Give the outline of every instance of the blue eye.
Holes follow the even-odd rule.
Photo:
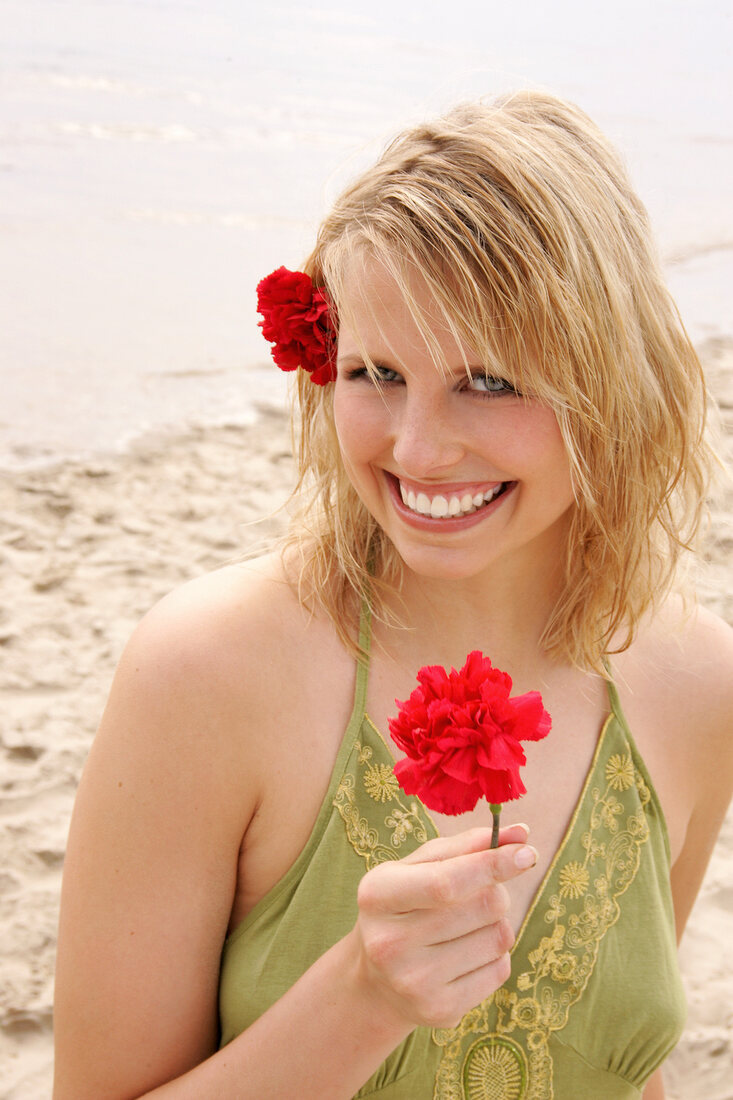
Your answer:
[[[468,388],[476,392],[489,395],[508,393],[516,394],[514,387],[506,380],[490,375],[473,375],[468,382]]]
[[[347,372],[346,377],[350,380],[360,380],[369,381],[377,385],[392,383],[400,379],[401,377],[397,371],[375,363],[373,370],[368,370],[366,366],[357,367]]]
[[[396,371],[387,367],[375,364],[374,371],[370,376],[380,382],[386,383],[396,381],[400,376]]]

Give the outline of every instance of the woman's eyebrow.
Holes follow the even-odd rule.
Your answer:
[[[338,354],[337,359],[338,363],[357,363],[363,365],[365,361],[363,356],[356,352],[345,354]]]
[[[392,370],[399,372],[402,368],[391,361],[387,357],[377,356],[366,357],[357,352],[352,352],[346,354],[337,356],[337,364],[342,365],[356,365],[363,367],[371,366],[378,369],[383,369]]]
[[[454,368],[448,367],[446,371],[447,376],[459,380],[466,377],[473,378],[489,377],[494,378],[503,378],[506,376],[490,365],[492,364],[472,363],[462,363]]]

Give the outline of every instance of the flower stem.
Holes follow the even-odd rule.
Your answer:
[[[490,809],[492,813],[493,824],[492,831],[491,844],[490,846],[492,849],[498,847],[499,835],[499,828],[501,808],[501,804],[490,803]]]

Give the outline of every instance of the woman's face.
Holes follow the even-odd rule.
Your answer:
[[[568,458],[554,413],[534,400],[522,397],[500,378],[488,377],[473,350],[461,344],[437,317],[432,333],[447,370],[442,374],[391,275],[375,260],[353,270],[346,282],[347,323],[341,322],[334,399],[335,422],[345,469],[361,500],[390,538],[408,568],[425,577],[467,578],[491,569],[504,560],[526,560],[527,567],[547,570],[561,552],[573,499]],[[421,309],[431,312],[431,299],[427,287],[417,279],[411,289]],[[369,376],[362,357],[363,347],[378,370],[378,381]]]

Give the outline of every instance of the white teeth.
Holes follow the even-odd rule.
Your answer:
[[[430,513],[433,518],[442,518],[448,515],[449,507],[447,499],[443,496],[438,495],[432,499]]]
[[[500,492],[502,488],[502,483],[484,492],[475,494],[465,493],[461,496],[455,495],[448,497],[441,495],[437,495],[431,499],[426,493],[421,492],[416,494],[413,490],[407,489],[399,482],[400,494],[403,502],[409,509],[423,515],[435,518],[456,517],[462,515],[470,515],[485,504],[491,502]]]

